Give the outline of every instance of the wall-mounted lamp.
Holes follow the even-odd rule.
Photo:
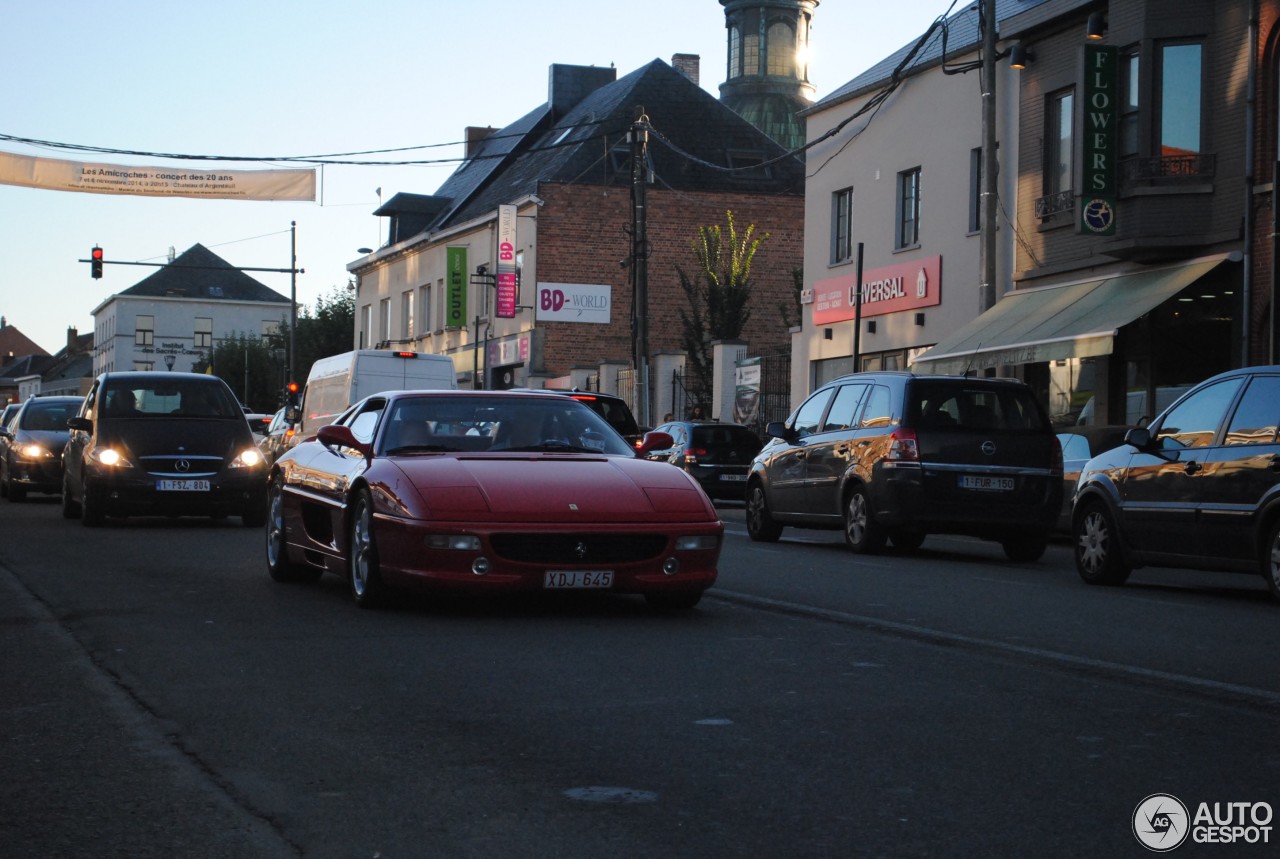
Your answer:
[[[868,334],[874,334],[876,331],[876,320],[868,320],[866,328]]]
[[[1086,34],[1086,38],[1090,40],[1099,40],[1103,39],[1106,31],[1106,22],[1104,13],[1100,11],[1095,11],[1089,14],[1087,21]]]
[[[1010,67],[1017,70],[1021,70],[1026,68],[1027,64],[1034,59],[1034,54],[1020,44],[1014,44],[1009,50],[1009,59]]]
[[[921,312],[917,312],[914,316],[915,325],[923,327],[925,324],[925,313]]]

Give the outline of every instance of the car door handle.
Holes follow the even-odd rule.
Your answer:
[[[1187,462],[1184,469],[1186,474],[1191,475],[1197,473],[1202,470],[1202,468],[1198,461],[1193,460],[1188,462]]]

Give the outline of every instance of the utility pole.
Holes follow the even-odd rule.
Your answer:
[[[997,258],[996,254],[998,169],[996,123],[996,45],[997,41],[996,0],[980,0],[982,15],[982,130],[981,249],[981,291],[979,312],[984,312],[994,306],[998,299],[996,280]]]
[[[637,416],[641,425],[652,426],[649,415],[650,407],[648,353],[647,286],[647,260],[649,253],[647,234],[646,185],[647,177],[647,118],[641,105],[636,107],[636,115],[631,131],[632,183],[632,242],[631,265],[633,284],[633,318],[635,349],[636,395]]]
[[[289,381],[297,381],[295,376],[296,370],[295,358],[296,354],[297,300],[296,301],[297,287],[296,230],[296,221],[291,221],[291,262],[290,266],[291,280],[291,306],[289,356],[289,366],[288,377]],[[297,406],[291,396],[287,407]]]

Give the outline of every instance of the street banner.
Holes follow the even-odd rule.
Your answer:
[[[130,166],[60,160],[0,152],[0,183],[50,190],[106,194],[267,201],[314,201],[316,197],[316,171],[312,169],[264,170],[195,170],[182,167]]]
[[[1083,138],[1083,189],[1080,202],[1080,224],[1082,232],[1091,235],[1114,235],[1116,231],[1117,141],[1118,112],[1117,85],[1118,47],[1090,44],[1083,46],[1083,84],[1085,128]]]
[[[517,208],[513,205],[499,205],[497,226],[498,256],[496,279],[496,317],[501,318],[513,318],[517,315],[518,292],[517,269],[515,255],[515,247],[517,235]]]
[[[467,320],[467,247],[447,247],[446,252],[447,275],[446,292],[446,314],[445,323],[446,327],[466,327]]]

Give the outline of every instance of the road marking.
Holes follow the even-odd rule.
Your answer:
[[[927,627],[730,591],[717,587],[708,591],[706,596],[761,609],[818,618],[838,623],[859,626],[870,631],[891,634],[932,643],[956,645],[978,650],[992,651],[1026,657],[1076,670],[1084,669],[1117,677],[1134,678],[1150,683],[1170,685],[1210,697],[1218,703],[1225,703],[1220,696],[1228,696],[1238,702],[1270,709],[1280,706],[1280,692],[1080,656],[1035,647],[964,635]]]

